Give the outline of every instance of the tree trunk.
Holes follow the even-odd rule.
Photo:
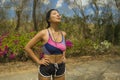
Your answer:
[[[119,11],[120,9],[120,1],[119,0],[115,0],[117,8],[118,8]]]
[[[17,24],[15,30],[18,31],[20,26],[20,22],[21,12],[19,11],[15,12],[17,13]]]
[[[36,17],[36,11],[37,1],[39,0],[33,0],[33,12],[32,16],[33,18],[34,30],[37,31],[38,31],[38,29]]]

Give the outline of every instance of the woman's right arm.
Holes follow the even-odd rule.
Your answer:
[[[35,54],[31,48],[39,41],[42,40],[42,37],[44,36],[45,31],[42,30],[42,31],[41,31],[35,35],[26,45],[25,48],[24,48],[26,52],[29,54],[30,57],[32,58],[35,62],[39,64],[47,64],[48,61],[46,58],[44,61],[40,60]],[[45,60],[47,60],[45,61]],[[46,62],[46,63],[45,63]]]

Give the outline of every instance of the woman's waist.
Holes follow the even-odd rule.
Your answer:
[[[62,63],[63,61],[63,54],[51,55],[52,54],[47,55],[49,54],[44,54],[44,57],[42,58],[47,58],[50,62],[51,63]]]

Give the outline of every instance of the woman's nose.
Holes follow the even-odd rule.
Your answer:
[[[56,15],[59,17],[61,17],[61,15],[59,14]]]

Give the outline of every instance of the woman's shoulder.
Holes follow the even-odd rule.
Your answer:
[[[66,36],[66,32],[65,31],[61,31],[64,36]]]
[[[41,30],[37,33],[41,35],[42,35],[46,34],[47,30],[48,29],[44,29],[42,30]]]
[[[45,34],[47,31],[47,29],[42,29],[44,30],[40,30],[39,33]]]

